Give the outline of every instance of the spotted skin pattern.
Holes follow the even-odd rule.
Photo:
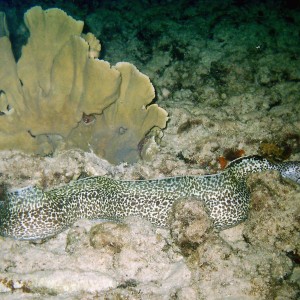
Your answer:
[[[271,170],[278,170],[283,177],[292,180],[300,184],[300,162],[287,162],[274,164],[263,158],[256,156],[251,156],[238,159],[234,161],[222,172],[214,175],[196,176],[182,176],[151,180],[123,181],[101,176],[82,179],[62,187],[55,188],[49,191],[43,191],[36,187],[31,187],[7,193],[0,201],[0,235],[17,239],[30,240],[45,238],[55,235],[71,226],[75,222],[80,219],[103,219],[121,221],[127,216],[141,216],[158,226],[164,227],[168,226],[169,217],[174,202],[189,197],[193,197],[203,202],[208,214],[212,220],[215,227],[220,230],[235,226],[247,218],[249,208],[250,192],[246,184],[248,174]]]

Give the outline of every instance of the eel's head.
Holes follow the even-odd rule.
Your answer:
[[[300,161],[292,161],[288,162],[283,162],[278,164],[277,167],[278,170],[283,178],[289,179],[298,184],[300,184]]]

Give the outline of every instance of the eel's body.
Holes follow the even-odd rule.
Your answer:
[[[155,180],[123,181],[100,176],[82,179],[70,184],[44,192],[36,187],[27,188],[7,193],[4,198],[0,200],[0,234],[18,239],[31,240],[52,236],[68,228],[76,221],[83,218],[90,219],[104,219],[120,221],[127,216],[140,216],[159,226],[167,226],[173,203],[178,200],[188,197],[193,197],[204,202],[206,209],[216,228],[223,229],[234,226],[246,219],[249,207],[250,193],[246,183],[247,175],[267,170],[278,170],[283,178],[288,178],[300,184],[300,162],[287,162],[274,164],[265,159],[255,156],[235,160],[222,172],[214,175],[196,176],[181,176]]]

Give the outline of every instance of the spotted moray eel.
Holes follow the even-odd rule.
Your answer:
[[[102,176],[91,177],[79,180],[73,183],[47,191],[43,191],[36,187],[30,187],[11,192],[7,192],[0,201],[0,235],[23,240],[32,240],[46,238],[57,234],[68,228],[79,219],[103,219],[120,221],[127,216],[141,216],[158,226],[168,226],[170,212],[175,201],[189,197],[193,197],[202,201],[215,227],[220,230],[235,226],[247,218],[249,208],[250,192],[246,184],[248,174],[271,170],[277,170],[283,177],[300,184],[300,162],[292,162],[272,163],[265,159],[257,156],[251,156],[238,159],[230,163],[228,167],[222,172],[214,175],[194,176],[181,176],[162,179],[129,181],[117,180]]]

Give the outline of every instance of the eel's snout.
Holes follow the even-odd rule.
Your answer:
[[[284,162],[280,164],[278,169],[280,173],[283,178],[289,179],[299,184],[300,184],[300,161],[296,161],[292,162]]]

